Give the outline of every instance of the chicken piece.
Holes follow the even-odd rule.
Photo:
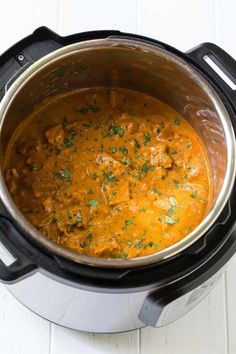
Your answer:
[[[96,162],[101,169],[105,171],[106,170],[118,175],[122,175],[126,170],[127,172],[127,167],[117,160],[110,155],[108,154],[98,154],[96,158]]]
[[[104,188],[107,201],[110,206],[114,206],[119,204],[123,202],[125,202],[129,200],[129,186],[128,181],[120,180],[114,185],[112,184],[106,184]]]
[[[114,253],[118,255],[119,253],[120,246],[119,245],[115,239],[111,239],[109,240],[100,238],[99,241],[100,242],[95,242],[93,245],[93,255],[99,257],[110,257],[112,253],[114,256]]]
[[[48,130],[47,130],[45,134],[48,141],[48,142],[56,147],[60,147],[64,142],[64,131],[62,125],[58,125],[54,127]]]
[[[51,213],[53,209],[53,202],[51,197],[48,197],[43,203],[43,205],[45,209],[46,212]]]
[[[64,211],[57,213],[57,217],[58,221],[57,222],[57,226],[59,230],[66,234],[70,233],[75,227],[80,228],[86,228],[86,227],[88,223],[88,210],[84,208],[82,208],[78,205],[76,205],[66,209],[66,212]]]

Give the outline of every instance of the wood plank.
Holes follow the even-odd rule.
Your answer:
[[[50,323],[36,315],[26,308],[13,297],[4,286],[3,284],[0,284],[0,354],[49,354],[50,328]]]
[[[236,255],[235,255],[230,262],[226,271],[226,280],[225,284],[226,288],[226,299],[227,321],[228,343],[228,354],[235,354],[236,352],[236,335],[235,337],[236,329],[236,284],[235,280],[236,268]]]
[[[60,0],[59,13],[59,30],[60,34],[65,34],[94,30],[106,30],[117,29],[123,31],[132,32],[136,32],[136,0],[128,0],[130,1],[122,0],[117,1],[103,0],[96,1],[88,0],[82,2],[75,0]]]
[[[87,354],[125,354],[138,354],[139,350],[139,340],[138,331],[116,334],[92,334],[75,331],[60,327],[56,325],[52,325],[52,331],[51,354],[63,354],[67,353],[72,354],[76,354],[80,353]]]
[[[173,323],[165,327],[157,329],[149,328],[145,328],[141,330],[141,354],[207,354],[211,353],[218,354],[227,354],[227,343],[225,327],[224,284],[223,277],[205,300],[190,312],[180,319]]]
[[[192,1],[181,0],[177,1],[173,0],[138,0],[137,17],[137,29],[139,33],[146,35],[167,43],[181,50],[188,50],[197,45],[203,42],[215,40],[214,13],[214,0],[190,0]]]

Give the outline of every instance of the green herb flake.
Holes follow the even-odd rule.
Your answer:
[[[161,130],[159,127],[156,129],[157,134],[160,134]]]
[[[91,241],[93,237],[93,234],[91,233],[89,233],[86,237],[87,240]]]
[[[125,159],[124,161],[123,159],[123,164],[130,166],[131,165],[131,161],[129,159]]]
[[[135,248],[139,249],[143,247],[143,245],[142,241],[137,241],[134,245]]]
[[[70,139],[65,139],[64,142],[64,146],[65,148],[69,148],[75,144],[75,143],[74,139],[68,138]]]
[[[146,208],[142,207],[140,208],[140,212],[145,212],[146,210]]]
[[[179,126],[180,124],[180,119],[176,118],[174,121],[175,125]]]
[[[86,241],[84,239],[81,243],[80,241],[80,246],[81,248],[85,248],[87,245]]]
[[[116,147],[112,147],[109,149],[112,154],[116,153],[117,152],[117,148]]]
[[[131,219],[129,220],[125,220],[125,225],[128,226],[132,224],[133,222],[133,220]]]
[[[144,136],[144,145],[147,145],[151,140],[151,135],[149,133],[145,133]]]
[[[128,155],[128,149],[124,146],[122,146],[117,149],[122,152],[124,155]]]
[[[165,218],[165,222],[169,224],[173,224],[177,223],[178,219],[175,219],[171,217],[168,215],[166,215]]]
[[[95,207],[99,206],[99,202],[95,200],[91,200],[88,202],[88,206],[92,206]]]
[[[98,177],[98,175],[95,171],[92,175],[92,177],[95,181]]]
[[[176,212],[176,207],[172,206],[171,207],[168,211],[169,214],[175,214]]]
[[[35,163],[31,166],[31,169],[34,171],[36,171],[42,168],[42,165]]]
[[[63,118],[63,126],[69,125],[68,124],[68,120],[66,116],[64,117]]]
[[[77,224],[81,224],[82,220],[82,217],[81,216],[77,216],[76,221]]]
[[[194,191],[191,195],[192,198],[196,198],[196,197],[198,193],[197,191]]]
[[[204,205],[205,201],[204,199],[200,199],[199,201],[202,205],[203,203]]]
[[[172,180],[175,185],[178,186],[179,185],[179,181],[176,179],[174,179]]]
[[[121,249],[121,254],[122,258],[127,258],[128,257],[128,253],[126,251],[122,250]]]
[[[58,218],[53,217],[52,219],[51,217],[51,224],[54,224],[60,221],[60,219]]]
[[[105,184],[107,182],[113,183],[118,182],[118,178],[112,173],[106,172],[104,174],[104,180]]]
[[[132,245],[132,241],[128,240],[126,241],[126,245],[130,248]]]
[[[152,192],[156,194],[161,195],[160,191],[156,188],[154,188],[156,187],[152,188]]]
[[[141,179],[141,176],[139,172],[135,173],[133,177],[138,181],[142,180]]]
[[[55,155],[58,156],[61,154],[61,150],[57,148],[55,150]]]
[[[146,162],[144,165],[143,163],[143,166],[141,168],[141,173],[143,173],[144,174],[148,172],[148,167]]]
[[[124,129],[118,126],[113,126],[113,125],[108,128],[111,130],[111,131],[113,135],[119,135],[121,137],[125,136],[124,135]]]
[[[183,175],[182,173],[182,178],[187,178],[187,174],[185,172]]]

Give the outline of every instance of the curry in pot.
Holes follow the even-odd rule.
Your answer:
[[[195,130],[181,115],[165,104],[154,98],[140,93],[123,89],[107,89],[99,88],[78,91],[50,98],[39,107],[17,128],[9,144],[4,168],[6,183],[14,201],[24,215],[41,233],[55,242],[74,251],[91,256],[112,258],[121,257],[126,258],[144,256],[161,250],[179,241],[192,231],[201,221],[207,213],[210,196],[211,175],[207,155],[203,145]]]

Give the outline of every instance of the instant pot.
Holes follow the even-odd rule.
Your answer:
[[[226,52],[209,42],[184,53],[168,45],[146,37],[115,31],[97,31],[81,33],[62,38],[45,27],[41,27],[5,52],[0,58],[0,160],[3,167],[6,148],[12,134],[22,120],[46,98],[63,92],[92,87],[119,87],[136,90],[158,98],[172,107],[190,122],[201,138],[207,151],[212,172],[213,184],[211,208],[202,222],[187,237],[170,247],[157,253],[132,259],[106,259],[81,255],[54,243],[42,235],[25,219],[12,200],[6,187],[3,175],[0,170],[0,239],[1,243],[0,262],[0,279],[14,296],[23,304],[37,314],[60,325],[79,330],[99,333],[128,331],[146,326],[161,327],[179,318],[199,303],[211,290],[222,275],[225,267],[236,250],[236,233],[234,229],[236,216],[236,147],[235,143],[236,121],[236,92],[209,66],[209,58],[230,79],[232,84],[236,84],[236,63]],[[6,262],[6,252],[9,256]]]

